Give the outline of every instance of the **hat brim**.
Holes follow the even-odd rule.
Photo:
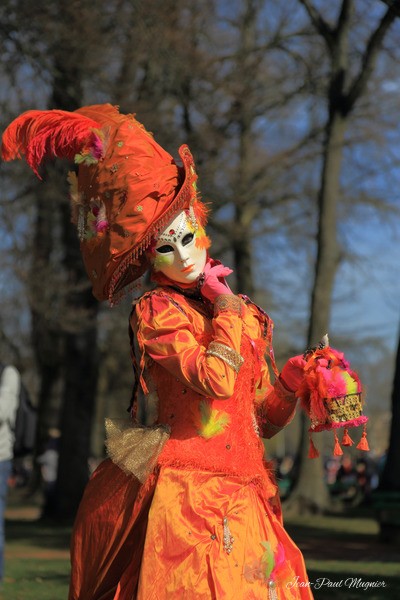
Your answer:
[[[184,144],[178,150],[182,163],[183,180],[178,191],[171,202],[146,231],[144,236],[131,248],[126,253],[124,257],[119,257],[118,264],[104,290],[104,295],[101,300],[108,298],[110,305],[115,305],[125,294],[138,278],[142,276],[150,266],[146,253],[154,238],[164,229],[177,213],[189,207],[196,198],[197,194],[196,187],[197,176],[193,157],[188,146]]]

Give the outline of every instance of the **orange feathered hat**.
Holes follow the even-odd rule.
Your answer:
[[[72,220],[77,226],[84,263],[93,287],[93,294],[100,300],[108,299],[112,305],[149,266],[145,251],[159,231],[163,230],[174,215],[182,209],[193,209],[201,226],[205,224],[206,212],[197,197],[195,165],[190,150],[185,144],[178,149],[184,167],[178,166],[173,159],[134,116],[121,114],[117,108],[109,104],[82,107],[74,112],[55,110],[42,111],[34,110],[25,112],[13,121],[4,132],[2,144],[2,158],[8,161],[25,155],[28,164],[39,177],[38,168],[45,157],[58,157],[73,160],[78,166],[78,173],[69,173],[72,208]]]

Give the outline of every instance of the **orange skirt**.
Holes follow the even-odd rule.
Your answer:
[[[129,476],[107,459],[96,470],[87,487],[79,509],[73,533],[71,555],[72,567],[69,600],[168,600],[175,598],[190,600],[308,600],[312,598],[301,553],[283,528],[280,518],[276,516],[261,486],[234,476],[164,467],[152,474],[143,486],[134,476]]]
[[[224,600],[309,599],[313,597],[310,589],[302,555],[284,529],[280,521],[271,509],[270,503],[263,496],[261,487],[238,477],[164,467],[160,471],[150,510],[140,572],[137,600],[169,600],[173,598],[192,600]]]
[[[127,475],[109,459],[100,464],[90,479],[79,507],[72,534],[71,549],[71,574],[68,600],[135,600],[146,529],[148,513],[157,478],[154,472],[143,485],[132,475]]]

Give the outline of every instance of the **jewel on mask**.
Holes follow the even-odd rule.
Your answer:
[[[175,243],[180,240],[187,225],[186,213],[183,211],[178,225],[176,229],[170,228],[167,234],[166,231],[158,237],[158,241],[162,241],[168,243],[174,242]]]

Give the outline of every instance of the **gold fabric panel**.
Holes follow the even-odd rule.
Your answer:
[[[153,427],[146,427],[138,425],[133,425],[129,419],[112,419],[108,418],[105,420],[106,436],[106,446],[108,455],[115,464],[128,474],[133,474],[143,483],[155,467],[159,455],[170,435],[170,427],[163,425],[157,425]]]

